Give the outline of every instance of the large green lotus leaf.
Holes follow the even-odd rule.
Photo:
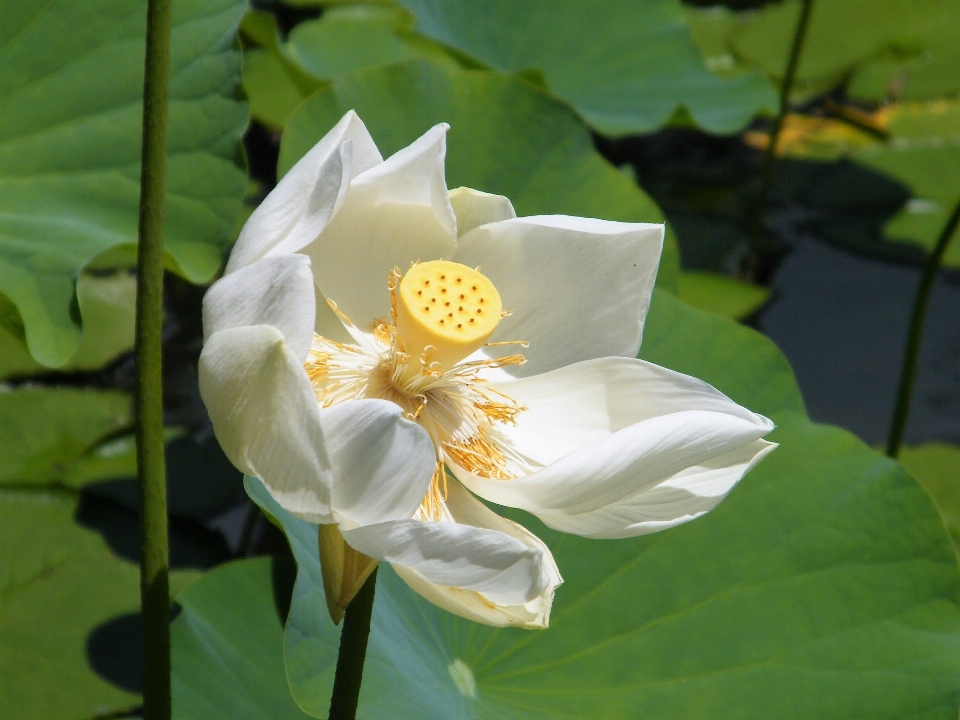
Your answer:
[[[72,491],[47,488],[0,488],[0,554],[4,558],[0,580],[0,702],[4,720],[86,720],[120,713],[140,705],[139,696],[133,689],[109,682],[92,664],[91,655],[109,622],[136,613],[139,607],[139,574],[137,564],[115,557],[100,534],[75,522],[80,497]],[[171,584],[177,589],[197,575],[193,571],[172,573]]]
[[[79,344],[67,362],[58,369],[64,372],[89,371],[102,367],[134,347],[136,280],[133,274],[122,271],[106,275],[81,273],[76,284],[77,299],[83,323]],[[15,307],[0,295],[0,314],[7,322],[0,320],[0,379],[49,372],[49,370],[31,357],[24,341],[23,327]]]
[[[131,398],[127,393],[86,389],[31,387],[19,388],[0,392],[0,483],[21,485],[58,483],[71,484],[69,480],[99,443],[108,437],[131,426],[133,421]]]
[[[891,137],[887,143],[865,147],[854,155],[856,160],[870,168],[889,175],[910,188],[914,198],[885,226],[884,233],[892,239],[907,240],[932,250],[952,210],[960,198],[960,102],[952,101],[900,106],[890,112],[889,130]],[[943,264],[956,267],[960,266],[960,242],[954,240],[947,249]]]
[[[449,187],[466,186],[510,197],[519,215],[553,214],[557,213],[635,222],[661,222],[661,211],[631,180],[604,161],[595,150],[588,132],[569,108],[515,77],[482,71],[450,70],[422,59],[347,73],[303,103],[288,122],[281,147],[279,169],[281,176],[350,109],[356,109],[385,157],[406,146],[437,122],[450,123],[445,174]],[[659,280],[668,288],[675,287],[678,259],[675,243],[666,244]]]
[[[929,494],[935,504],[952,539],[956,550],[960,555],[960,447],[944,443],[930,443],[922,445],[902,448],[898,460],[913,475]]]
[[[758,113],[775,111],[776,100],[773,88],[763,75],[753,70],[723,78],[708,71],[691,38],[680,0],[600,0],[596,2],[562,0],[546,3],[535,0],[478,0],[466,3],[455,0],[399,0],[416,15],[416,30],[498,70],[513,72],[539,70],[552,92],[573,105],[590,124],[604,134],[617,135],[651,131],[677,118],[690,119],[705,130],[717,133],[737,132]]]
[[[297,706],[290,694],[284,672],[282,643],[283,621],[278,605],[285,606],[288,599],[277,597],[278,592],[289,592],[289,584],[277,583],[277,574],[285,575],[283,567],[267,558],[228,563],[211,571],[177,597],[181,611],[171,629],[173,715],[178,720],[237,720],[297,720],[308,717]]]
[[[954,94],[960,87],[960,48],[955,41],[960,25],[953,0],[817,0],[814,5],[797,75],[800,91],[815,92],[829,88],[849,78],[849,92],[865,99],[921,99]],[[735,24],[731,34],[732,49],[739,57],[757,63],[774,78],[783,78],[801,6],[799,0],[788,0],[770,5]],[[729,19],[718,15],[715,21],[729,23]]]
[[[146,10],[142,0],[55,0],[51,2],[0,3],[0,235],[0,290],[12,300],[23,320],[27,345],[33,358],[48,366],[61,366],[76,350],[81,331],[70,311],[76,276],[92,259],[109,254],[114,262],[130,262],[137,234],[142,77]],[[243,194],[245,172],[237,165],[238,143],[247,119],[246,104],[238,99],[240,57],[233,35],[245,4],[239,0],[176,0],[174,11],[166,216],[167,265],[195,283],[210,279],[221,263]]]
[[[566,581],[557,593],[550,630],[492,629],[462,620],[419,599],[388,567],[381,567],[359,716],[365,720],[380,718],[611,718],[956,718],[960,673],[960,585],[951,545],[927,496],[901,468],[840,429],[812,424],[806,417],[789,365],[768,339],[718,316],[694,311],[661,292],[654,299],[642,356],[709,380],[740,402],[774,417],[781,446],[744,479],[727,500],[705,518],[656,535],[621,541],[593,541],[552,532],[522,513],[512,513],[549,543]],[[245,643],[247,630],[265,623],[275,629],[258,652],[276,657],[276,609],[264,607],[264,591],[209,577],[202,585],[209,598],[203,618],[176,630],[179,643],[187,642],[192,663],[175,668],[176,684],[195,688],[178,706],[177,718],[230,718],[231,707],[221,712],[195,699],[200,689],[228,680],[234,687],[268,675],[270,688],[278,686],[279,667],[260,675],[240,675],[241,656],[254,654]],[[248,491],[286,532],[299,567],[283,639],[287,677],[296,701],[312,717],[326,716],[339,632],[326,615],[318,560],[316,527],[292,518],[271,499],[257,480],[247,479]],[[251,702],[262,708],[273,700],[265,695]]]

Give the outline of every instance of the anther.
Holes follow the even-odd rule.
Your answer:
[[[433,303],[437,302],[436,301],[436,298],[432,298],[431,301]]]
[[[447,289],[445,288],[441,288],[441,293],[446,293],[447,291]]]
[[[464,294],[460,294],[459,297],[460,300],[464,300],[465,299],[465,295]]]
[[[422,290],[421,290],[417,292],[418,295],[422,295]]]
[[[460,277],[456,278],[456,282],[458,283],[462,282],[462,278],[458,278]]]

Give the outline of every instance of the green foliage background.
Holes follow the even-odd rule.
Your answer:
[[[905,450],[901,465],[883,458],[844,431],[810,422],[788,362],[768,340],[731,320],[750,316],[770,298],[770,290],[729,273],[750,232],[750,217],[715,197],[690,199],[685,188],[638,181],[632,169],[611,165],[609,148],[653,132],[725,135],[761,147],[801,3],[771,3],[755,12],[685,6],[677,0],[413,0],[362,2],[199,0],[175,0],[167,213],[169,450],[175,592],[182,611],[173,627],[176,718],[325,717],[339,633],[325,615],[314,528],[285,515],[250,477],[245,488],[286,537],[268,558],[247,559],[210,528],[209,520],[242,497],[241,481],[216,448],[194,388],[199,287],[215,278],[243,219],[270,188],[265,172],[246,173],[242,139],[249,115],[277,150],[280,176],[349,109],[356,109],[387,156],[437,122],[450,122],[447,181],[509,196],[520,214],[556,213],[671,224],[641,357],[707,380],[739,402],[776,420],[778,448],[706,519],[655,536],[614,543],[562,536],[515,512],[552,547],[564,577],[548,632],[529,633],[471,625],[420,600],[386,568],[381,572],[361,718],[956,718],[960,699],[960,582],[954,550],[960,540],[960,449],[940,442]],[[130,664],[134,644],[97,650],[104,634],[137,614],[135,499],[127,479],[135,472],[129,397],[145,2],[141,0],[0,2],[0,629],[0,715],[9,719],[128,717],[139,705],[138,689],[115,667]],[[908,198],[867,240],[835,223],[829,239],[880,256],[928,252],[960,191],[960,57],[955,40],[960,23],[952,0],[817,0],[796,86],[779,154],[813,175],[851,166],[900,184]],[[945,264],[960,267],[960,244],[954,243]],[[784,171],[783,193],[800,186]]]

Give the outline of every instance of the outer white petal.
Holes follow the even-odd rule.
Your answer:
[[[414,569],[397,564],[393,566],[396,571],[414,590],[433,603],[449,611],[472,620],[495,626],[514,626],[530,628],[542,628],[548,625],[552,602],[555,590],[563,581],[550,551],[540,539],[518,524],[502,518],[478,501],[457,483],[451,483],[446,502],[447,508],[452,518],[458,523],[496,530],[508,534],[528,546],[539,549],[543,554],[543,569],[549,579],[547,585],[537,597],[522,605],[505,605],[492,603],[487,597],[474,591],[456,587],[437,585],[428,581]]]
[[[703,381],[638,360],[621,357],[582,362],[541,376],[494,385],[528,408],[518,416],[517,426],[503,426],[502,440],[534,466],[546,468],[509,481],[483,479],[454,466],[457,476],[475,492],[491,501],[528,510],[556,529],[596,537],[631,536],[685,522],[714,507],[773,445],[759,439],[774,427],[770,421],[743,408]]]
[[[456,219],[458,234],[463,235],[478,226],[494,222],[498,222],[516,217],[516,213],[509,199],[503,196],[487,193],[466,187],[460,187],[450,191],[449,197]]]
[[[315,292],[309,258],[302,255],[282,255],[262,259],[222,278],[209,289],[203,300],[203,323],[204,341],[218,331],[234,327],[258,325],[271,325],[281,331],[286,345],[298,360],[303,361],[310,347],[314,329]]]
[[[777,445],[763,440],[759,440],[699,465],[689,468],[650,490],[621,503],[616,503],[590,513],[575,515],[560,513],[544,513],[539,516],[547,525],[562,531],[594,538],[621,538],[647,534],[688,522],[710,511],[725,498],[739,480]]]
[[[653,488],[688,468],[706,463],[712,459],[755,441],[770,429],[740,418],[715,412],[684,411],[637,423],[582,448],[529,475],[505,481],[480,478],[453,465],[454,472],[465,485],[479,495],[499,504],[522,508],[538,515],[543,512],[552,513],[581,514],[598,510],[610,504],[625,501]]]
[[[353,177],[382,162],[382,158],[365,127],[354,112],[350,111],[282,178],[274,189],[248,219],[232,251],[226,270],[229,274],[269,254],[280,254],[296,252],[315,239],[342,201],[348,184]]]
[[[326,455],[318,405],[301,363],[285,344],[281,332],[273,326],[260,325],[227,329],[213,334],[205,344],[199,360],[199,383],[201,396],[211,418],[216,436],[227,457],[242,471],[260,478],[271,494],[283,507],[298,517],[311,522],[332,522],[330,502],[331,487],[330,464]]]
[[[371,557],[415,570],[426,581],[436,585],[457,587],[481,593],[493,603],[508,605],[523,605],[538,598],[552,582],[544,564],[544,551],[503,532],[452,522],[407,520],[386,522],[350,529],[340,528],[345,540],[351,547]]]
[[[530,344],[525,353],[527,364],[508,368],[508,373],[520,377],[535,375],[582,360],[610,356],[634,357],[639,349],[644,319],[648,310],[663,241],[663,225],[633,224],[563,216],[519,217],[481,226],[461,236],[454,260],[469,266],[479,266],[498,288],[506,310],[513,313],[500,323],[491,341],[524,340]],[[487,348],[493,357],[516,352],[515,347]]]
[[[448,125],[437,125],[416,141],[381,164],[355,178],[349,188],[342,206],[317,240],[305,250],[311,257],[318,286],[360,328],[368,331],[373,320],[388,315],[389,309],[388,274],[395,266],[405,271],[411,261],[453,257],[456,244],[456,219],[450,204],[444,178],[445,136]]]
[[[774,427],[768,420],[742,407],[703,381],[635,358],[611,357],[585,361],[536,376],[491,384],[494,390],[504,393],[526,408],[519,416],[516,425],[503,426],[503,431],[512,447],[539,465],[547,465],[579,448],[639,422],[686,410],[704,410],[738,417],[765,429],[760,435]]]
[[[346,402],[320,410],[320,416],[333,480],[331,504],[338,519],[357,525],[411,518],[426,495],[436,464],[436,453],[428,433],[419,425],[402,417],[402,410],[395,404],[382,400],[369,399]]]

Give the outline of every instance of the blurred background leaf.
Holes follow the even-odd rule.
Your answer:
[[[137,224],[144,21],[143,4],[137,0],[94,0],[82,3],[60,0],[50,3],[4,3],[0,9],[0,46],[5,56],[0,68],[0,289],[18,309],[29,354],[45,366],[61,366],[75,354],[81,333],[79,313],[71,309],[79,271],[97,257],[105,266],[132,264]],[[233,34],[245,4],[236,0],[180,0],[175,10],[172,53],[166,245],[168,266],[193,282],[208,281],[220,267],[242,196],[245,175],[238,161],[237,145],[247,120],[246,104],[238,99],[239,57]]]
[[[624,221],[658,222],[663,218],[655,204],[628,178],[604,161],[594,150],[589,135],[567,107],[520,80],[500,73],[449,69],[427,60],[414,60],[345,74],[302,104],[288,122],[281,149],[279,171],[282,175],[350,109],[356,109],[385,157],[407,145],[437,122],[450,123],[445,175],[449,187],[467,186],[510,197],[519,215],[559,213]],[[678,269],[675,245],[667,244],[657,282],[674,289]],[[480,105],[497,111],[477,113]]]

